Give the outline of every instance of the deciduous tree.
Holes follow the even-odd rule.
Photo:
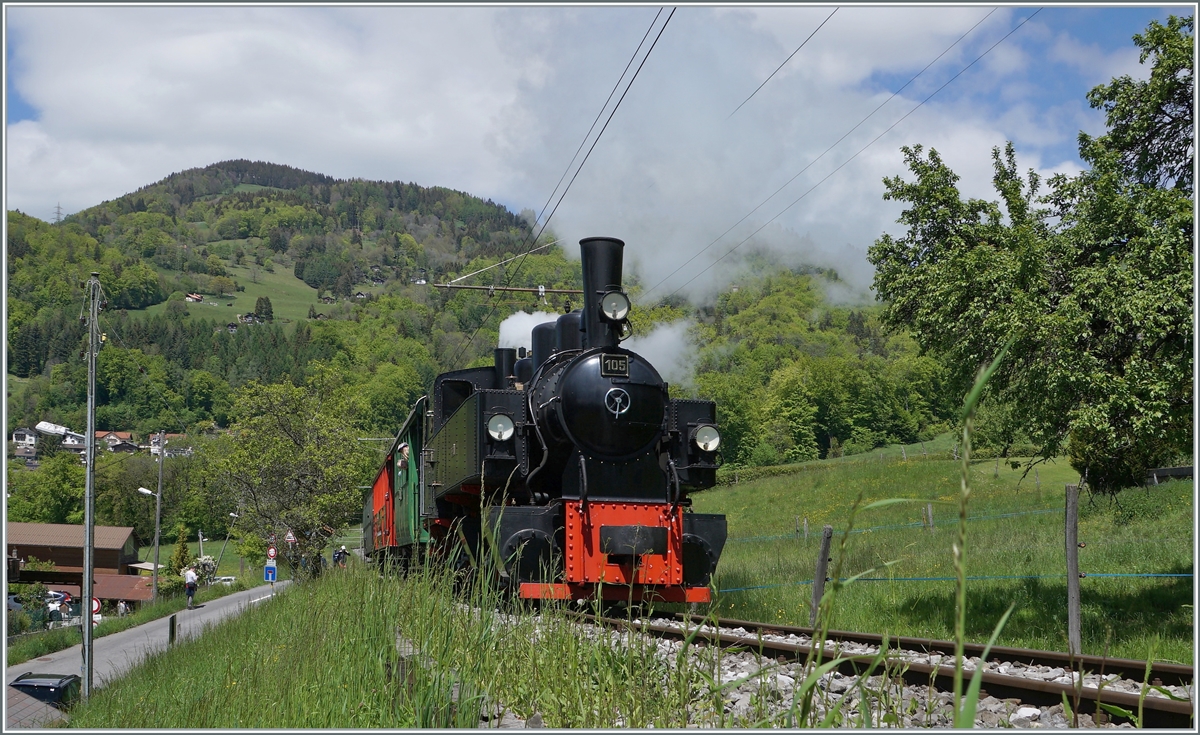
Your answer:
[[[1095,489],[1111,491],[1139,483],[1147,467],[1166,462],[1190,446],[1192,433],[1192,216],[1190,131],[1185,146],[1174,123],[1179,106],[1191,109],[1191,65],[1177,50],[1191,47],[1191,20],[1172,19],[1166,27],[1154,23],[1138,41],[1154,64],[1149,84],[1120,80],[1092,91],[1092,103],[1107,104],[1109,134],[1095,139],[1080,135],[1080,155],[1091,167],[1075,177],[1057,176],[1049,182],[1049,194],[1040,198],[1037,174],[1020,175],[1013,146],[993,151],[994,185],[1003,203],[961,199],[955,175],[935,151],[915,146],[902,149],[914,180],[885,178],[886,198],[909,203],[899,220],[908,230],[897,239],[885,234],[870,248],[878,297],[886,302],[885,319],[891,326],[909,328],[922,347],[944,359],[957,392],[965,392],[979,367],[993,358],[1007,340],[1014,340],[1009,355],[988,386],[993,400],[1014,405],[1026,432],[1045,458],[1068,450],[1073,464]]]

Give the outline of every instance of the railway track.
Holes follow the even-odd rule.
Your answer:
[[[964,645],[964,680],[968,680],[976,667],[983,666],[981,702],[989,696],[1016,704],[1047,708],[1062,704],[1065,698],[1075,712],[1092,716],[1095,721],[1128,719],[1101,704],[1137,715],[1140,710],[1142,727],[1194,729],[1193,666],[1152,663],[1147,677],[1147,662],[993,646],[985,662],[980,661],[984,647],[976,644]],[[843,659],[836,669],[845,676],[860,676],[870,670],[884,639],[879,635],[829,630],[823,654],[813,652],[811,628],[679,615],[636,621],[582,615],[588,622],[615,627],[633,626],[649,635],[678,642],[691,635],[693,641],[743,650],[780,662],[805,662],[811,655],[817,660]],[[941,691],[953,690],[955,643],[908,637],[888,638],[889,653],[873,673],[902,678],[909,686],[924,686]]]

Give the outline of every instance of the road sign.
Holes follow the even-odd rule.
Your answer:
[[[296,543],[296,539],[292,531],[288,530],[285,536],[285,541],[288,543]]]
[[[274,560],[277,555],[277,550],[274,545],[270,545],[267,549],[267,555],[268,559]]]
[[[276,536],[274,532],[273,532],[269,534],[268,539],[270,545],[274,545],[276,542]]]
[[[269,559],[265,562],[265,566],[271,567],[273,568],[277,566],[276,561],[273,559]]]
[[[274,583],[276,580],[276,572],[277,570],[275,566],[264,566],[264,581],[267,582]]]
[[[100,612],[101,608],[101,602],[99,598],[93,597],[92,600],[92,613],[95,614]]]

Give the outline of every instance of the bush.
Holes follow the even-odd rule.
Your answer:
[[[21,634],[29,631],[32,627],[32,622],[29,616],[25,612],[9,611],[7,618],[7,635],[12,636]]]

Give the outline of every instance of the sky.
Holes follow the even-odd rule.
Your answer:
[[[626,260],[656,297],[677,292],[702,301],[738,276],[742,255],[768,250],[787,263],[836,268],[845,286],[833,296],[848,301],[871,299],[867,248],[884,233],[899,234],[900,203],[883,201],[883,177],[905,174],[901,145],[935,147],[959,176],[963,195],[997,199],[991,187],[991,149],[1012,140],[1022,169],[1077,174],[1077,135],[1103,132],[1103,115],[1086,103],[1087,90],[1118,75],[1149,76],[1130,38],[1154,19],[1190,14],[1192,6],[1025,6],[847,7],[807,5],[758,7],[660,6],[478,7],[358,6],[25,6],[5,5],[5,206],[47,220],[115,198],[182,170],[238,158],[269,161],[341,178],[404,181],[454,188],[521,210],[555,211],[549,227],[567,243],[598,234],[626,240]],[[556,184],[574,179],[557,208]]]

